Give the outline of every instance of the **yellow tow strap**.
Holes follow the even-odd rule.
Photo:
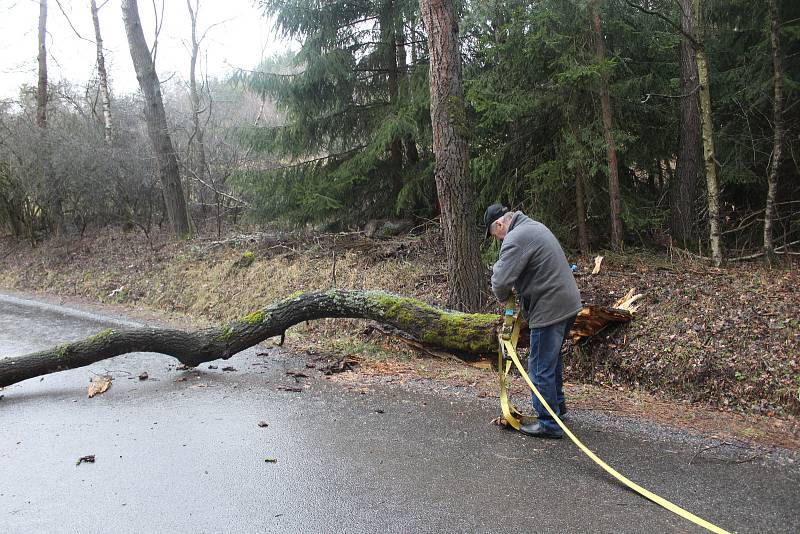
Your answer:
[[[729,534],[727,531],[695,515],[633,482],[607,464],[583,444],[567,427],[548,404],[534,385],[521,363],[516,353],[516,347],[519,336],[519,322],[517,320],[509,340],[504,338],[502,334],[498,335],[499,343],[498,367],[500,383],[500,398],[503,417],[513,428],[520,430],[522,414],[508,400],[508,375],[512,362],[538,399],[565,433],[589,458],[624,485],[648,499],[668,510],[712,532],[723,534]]]

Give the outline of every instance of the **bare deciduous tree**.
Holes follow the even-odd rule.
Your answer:
[[[113,131],[110,94],[104,56],[102,39],[100,29],[98,13],[98,8],[95,0],[91,0],[91,12],[95,34],[95,38],[97,54],[97,61],[98,77],[102,101],[102,105],[104,121],[104,131],[106,143],[110,146],[113,142]]]
[[[156,157],[158,173],[162,184],[166,209],[174,234],[180,237],[188,236],[191,232],[183,189],[180,178],[178,162],[168,130],[159,80],[154,67],[154,60],[147,46],[140,20],[136,0],[122,0],[123,18],[131,55],[139,84],[145,99],[145,117],[149,134]]]

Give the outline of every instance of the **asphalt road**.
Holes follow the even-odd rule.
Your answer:
[[[477,399],[465,392],[435,393],[382,386],[363,391],[326,380],[292,356],[272,348],[269,356],[258,356],[255,349],[195,370],[179,371],[175,359],[155,354],[138,353],[16,384],[0,391],[0,531],[6,534],[41,532],[505,532],[597,532],[620,533],[700,532],[704,531],[629,491],[599,469],[568,441],[537,440],[487,424],[499,411],[492,399]],[[752,459],[752,450],[731,455],[696,454],[704,442],[653,427],[577,411],[568,420],[573,431],[607,462],[641,485],[732,532],[800,532],[800,470],[790,460]],[[0,357],[9,357],[93,333],[116,324],[118,318],[100,317],[0,295]],[[107,393],[88,400],[86,393],[90,376],[110,372],[115,378]],[[76,465],[78,457],[95,454],[96,462]],[[297,381],[286,370],[302,370],[310,375]],[[278,389],[301,386],[301,393]],[[147,370],[148,381],[136,378]]]

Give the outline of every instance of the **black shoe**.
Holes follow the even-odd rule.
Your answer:
[[[520,426],[520,431],[527,435],[536,437],[554,439],[561,439],[564,435],[561,433],[548,430],[542,427],[539,422],[536,422]]]
[[[568,413],[566,402],[563,402],[559,404],[559,417],[562,417]]]

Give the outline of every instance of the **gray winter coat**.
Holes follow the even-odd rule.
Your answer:
[[[529,218],[521,212],[515,212],[509,230],[502,243],[498,262],[494,263],[491,281],[493,294],[501,301],[507,300],[513,286],[517,293],[530,328],[539,328],[558,323],[576,315],[582,307],[580,294],[572,272],[559,242],[546,226]]]

